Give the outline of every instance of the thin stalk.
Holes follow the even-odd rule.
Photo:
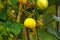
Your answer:
[[[47,28],[44,26],[46,26],[52,22],[56,20],[53,19],[47,23],[44,25],[43,25],[42,29],[43,29]]]
[[[39,31],[37,26],[36,29],[37,40],[41,40],[39,39],[39,35],[38,31]]]
[[[14,39],[12,40],[16,40],[17,36],[15,35],[14,34]]]
[[[29,35],[28,28],[26,28],[26,32],[28,40],[30,40]]]
[[[56,5],[56,15],[58,18],[58,5]],[[59,22],[56,23],[57,29],[58,32],[59,30]]]
[[[17,18],[17,22],[21,23],[20,22],[22,14],[23,4],[20,4],[19,9],[18,17]]]
[[[52,20],[44,25],[42,26],[45,26],[49,24],[54,21],[55,21],[53,18]]]

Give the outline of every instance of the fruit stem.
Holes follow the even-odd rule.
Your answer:
[[[37,40],[40,40],[39,33],[38,27],[36,25],[36,30]]]
[[[30,40],[29,35],[28,28],[26,28],[26,31],[28,40]]]

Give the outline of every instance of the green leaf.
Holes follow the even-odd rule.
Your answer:
[[[11,4],[16,5],[18,1],[19,0],[8,0]]]
[[[7,10],[2,10],[0,13],[0,19],[2,20],[6,20],[7,16]]]
[[[4,32],[6,32],[6,28],[4,26],[0,25],[0,35]]]
[[[16,35],[20,33],[24,26],[23,24],[17,22],[13,22],[8,20],[6,22],[2,22],[4,23],[0,25],[2,25],[9,29],[10,31],[11,32]]]
[[[18,0],[7,0],[8,5],[10,5],[13,9],[17,10],[15,9],[19,9]]]
[[[54,5],[60,3],[60,0],[48,0],[49,2],[49,6]]]
[[[1,25],[2,25],[7,28],[9,28],[9,26],[13,23],[11,21],[7,20],[8,21],[1,22],[0,26]]]
[[[52,17],[53,13],[49,13],[49,12],[43,15],[43,20],[44,24],[45,24],[51,21],[52,19]]]
[[[41,40],[57,40],[57,39],[53,34],[49,33],[44,30],[38,29],[38,36],[40,39]]]
[[[46,31],[54,35],[60,40],[60,32],[55,31],[49,28],[47,28]]]
[[[24,26],[22,25],[24,24],[20,24],[17,22],[13,22],[15,23],[12,23],[9,27],[12,33],[16,34],[15,35],[19,34]]]
[[[60,22],[60,18],[55,16],[56,15],[53,15],[53,19],[58,22]]]

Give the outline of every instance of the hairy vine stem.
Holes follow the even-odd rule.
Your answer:
[[[18,17],[17,18],[17,22],[20,22],[22,13],[23,5],[24,4],[20,4],[19,9]]]

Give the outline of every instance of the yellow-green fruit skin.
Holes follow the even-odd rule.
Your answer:
[[[24,26],[27,28],[35,28],[36,24],[36,21],[32,18],[27,18],[24,22]]]
[[[43,10],[47,8],[49,3],[48,4],[48,0],[37,0],[37,7]]]

